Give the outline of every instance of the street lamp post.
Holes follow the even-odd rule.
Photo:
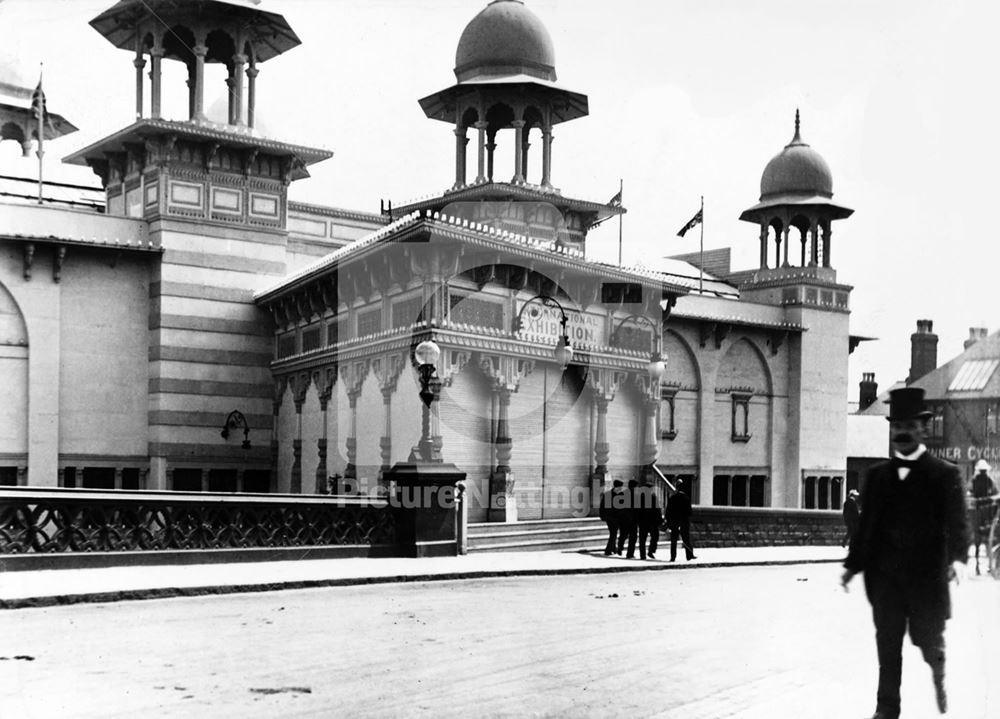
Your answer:
[[[453,556],[463,551],[464,531],[462,494],[466,473],[453,464],[443,462],[439,444],[431,434],[431,417],[433,405],[439,398],[441,383],[435,372],[442,353],[440,348],[429,336],[414,348],[413,358],[417,368],[422,408],[421,438],[412,449],[406,462],[398,462],[385,472],[384,477],[388,485],[396,488],[388,497],[394,510],[397,545],[403,556],[415,557],[434,556]]]
[[[436,377],[436,366],[439,360],[441,351],[438,345],[432,340],[425,340],[416,347],[414,354],[417,364],[420,386],[419,396],[423,404],[422,415],[422,434],[415,453],[422,461],[439,463],[443,460],[430,434],[430,421],[432,404],[438,399],[441,385],[440,379]]]

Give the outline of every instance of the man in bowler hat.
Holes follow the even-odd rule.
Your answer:
[[[920,649],[931,670],[939,712],[946,712],[944,628],[950,613],[949,580],[962,575],[968,557],[969,537],[963,489],[958,467],[930,455],[923,441],[930,412],[925,410],[923,389],[908,387],[890,392],[890,433],[891,459],[871,467],[863,487],[860,525],[845,562],[842,583],[845,589],[855,573],[864,572],[865,590],[873,612],[879,668],[876,712],[871,719],[897,719],[900,714],[900,692],[903,640],[908,626],[911,641]]]

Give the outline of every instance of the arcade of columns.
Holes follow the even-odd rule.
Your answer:
[[[381,403],[384,431],[378,442],[382,472],[390,467],[393,447],[392,409],[400,378],[407,365],[413,365],[412,348],[421,339],[433,337],[442,351],[436,374],[445,387],[472,360],[490,383],[491,460],[494,494],[509,493],[513,447],[508,417],[511,396],[540,361],[551,361],[553,346],[541,343],[526,350],[520,341],[512,344],[517,328],[512,327],[510,336],[455,329],[434,319],[447,316],[449,280],[461,275],[485,285],[488,276],[507,289],[509,302],[555,293],[550,278],[521,266],[479,264],[486,259],[475,257],[475,244],[429,246],[425,243],[389,243],[380,253],[356,260],[357,267],[338,266],[304,286],[285,291],[262,302],[272,313],[279,332],[320,324],[336,314],[335,307],[349,307],[345,325],[351,326],[356,311],[365,309],[354,300],[385,293],[411,271],[415,285],[423,288],[421,317],[413,324],[333,346],[326,352],[311,357],[279,359],[271,368],[275,378],[272,446],[273,476],[283,476],[278,463],[279,411],[289,389],[295,412],[290,492],[302,492],[302,410],[310,389],[315,388],[321,414],[321,428],[317,443],[316,492],[325,490],[328,473],[329,404],[338,381],[348,401],[348,426],[345,440],[346,478],[357,480],[358,419],[365,380],[373,375],[383,401],[364,405],[368,411]],[[658,418],[659,384],[648,377],[646,356],[616,355],[615,330],[638,316],[621,317],[621,307],[614,303],[606,306],[606,336],[597,338],[600,352],[578,347],[574,367],[586,373],[586,385],[595,413],[594,482],[602,481],[608,470],[610,451],[607,432],[607,408],[630,378],[643,396],[644,430],[639,463],[654,464],[659,450]],[[584,298],[584,287],[598,287],[579,304],[598,303],[600,282],[581,276],[568,295]],[[644,317],[648,323],[654,352],[661,348],[662,323]],[[436,401],[431,413],[433,443],[440,449],[442,442]],[[650,290],[647,310],[665,319]],[[468,261],[473,269],[460,270],[459,256]],[[575,284],[561,272],[564,283]],[[438,236],[443,230],[429,227]]]
[[[812,217],[808,219],[797,213],[793,218],[789,211],[776,209],[775,214],[760,222],[760,269],[769,269],[769,245],[770,229],[774,228],[774,268],[791,266],[789,259],[790,231],[793,227],[800,231],[801,250],[800,267],[820,266],[830,268],[831,223],[829,218]]]
[[[253,44],[238,33],[233,47],[243,47],[245,52],[236,52],[226,62],[228,73],[226,80],[228,91],[228,124],[253,128],[255,120],[256,82],[259,71]],[[162,105],[161,93],[162,61],[165,55],[164,38],[170,31],[162,26],[143,34],[141,30],[136,31],[134,66],[136,70],[136,119],[142,118],[144,105],[144,83],[143,72],[146,64],[145,53],[150,55],[150,118],[161,119]],[[206,28],[196,28],[191,31],[195,42],[191,49],[195,60],[188,64],[189,110],[189,119],[198,122],[206,121],[204,106],[205,64],[209,49],[207,43],[210,30]],[[248,81],[245,122],[242,77],[245,73]]]
[[[551,111],[547,109],[543,112],[533,106],[513,104],[511,116],[529,119],[489,120],[480,119],[484,116],[489,117],[491,111],[482,113],[474,109],[456,110],[455,128],[456,144],[456,174],[453,189],[460,189],[467,185],[467,160],[468,131],[471,127],[477,134],[477,174],[473,184],[480,184],[494,181],[494,158],[497,145],[496,136],[501,129],[514,129],[514,174],[510,182],[514,184],[526,184],[528,173],[528,161],[531,130],[538,126],[542,137],[542,169],[540,186],[547,189],[553,189],[551,182],[551,150],[553,138],[551,116]],[[508,104],[499,104],[493,108],[508,108]]]
[[[391,351],[378,357],[353,360],[345,363],[329,362],[319,368],[276,377],[273,407],[272,461],[275,477],[281,473],[278,464],[278,416],[286,390],[290,389],[295,411],[295,435],[292,441],[293,457],[290,478],[290,493],[303,493],[302,459],[303,453],[302,413],[309,389],[315,386],[321,417],[321,434],[316,440],[317,462],[314,493],[327,493],[328,466],[329,406],[337,381],[343,382],[349,404],[349,427],[344,443],[346,460],[345,479],[357,480],[358,406],[364,382],[370,372],[377,380],[383,406],[384,432],[379,441],[381,463],[379,476],[390,468],[393,436],[391,402],[403,370],[409,361],[406,351]],[[445,349],[437,373],[444,387],[450,385],[456,375],[474,358],[490,382],[492,424],[495,428],[492,450],[491,494],[510,497],[513,491],[511,459],[515,450],[509,427],[508,412],[512,394],[518,391],[521,381],[534,370],[536,361],[502,354]],[[586,372],[586,389],[596,414],[595,441],[593,447],[593,481],[597,487],[602,486],[608,471],[610,448],[607,433],[607,408],[631,378],[643,396],[644,426],[640,463],[645,466],[655,463],[659,451],[657,415],[660,388],[640,371],[590,367]],[[436,400],[431,406],[431,438],[439,451],[443,445]]]

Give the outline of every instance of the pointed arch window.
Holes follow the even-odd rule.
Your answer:
[[[751,393],[745,392],[733,392],[731,395],[732,404],[731,427],[731,438],[733,442],[748,442],[751,438],[749,417]]]

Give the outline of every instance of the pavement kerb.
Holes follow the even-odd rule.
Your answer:
[[[800,559],[725,561],[687,563],[625,564],[618,566],[559,568],[467,570],[412,574],[396,574],[376,576],[344,577],[273,582],[209,585],[190,587],[153,587],[149,588],[28,597],[0,600],[0,610],[59,606],[82,603],[100,603],[167,598],[264,592],[287,590],[379,584],[449,581],[506,577],[522,577],[597,574],[617,574],[635,572],[690,570],[748,566],[765,566],[840,563],[843,558]]]

